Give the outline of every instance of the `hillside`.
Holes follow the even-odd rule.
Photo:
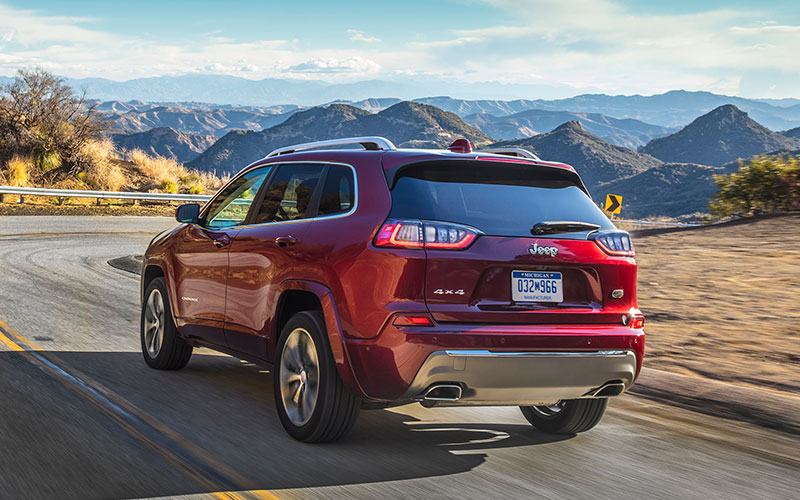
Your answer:
[[[301,107],[295,106],[256,107],[248,106],[217,106],[195,103],[182,103],[156,104],[137,101],[124,102],[111,101],[98,103],[98,108],[105,116],[111,128],[118,132],[143,132],[152,128],[169,127],[181,132],[221,136],[232,130],[251,130],[260,131],[278,124],[284,121]]]
[[[670,128],[646,123],[632,119],[619,119],[596,113],[579,113],[533,109],[505,116],[496,116],[486,113],[475,114],[464,117],[464,121],[493,137],[506,140],[522,138],[551,131],[559,125],[569,121],[578,121],[583,129],[613,144],[626,147],[634,150],[655,138],[667,135],[675,130]]]
[[[639,150],[667,162],[694,163],[719,166],[740,158],[746,158],[763,153],[800,148],[800,140],[790,138],[772,131],[761,125],[734,105],[723,105],[696,119],[680,131],[666,137],[655,139]]]
[[[575,167],[591,191],[601,183],[631,177],[653,167],[659,166],[662,162],[648,155],[638,153],[629,149],[611,144],[584,130],[578,122],[570,121],[550,132],[524,139],[500,142],[492,145],[499,147],[518,147],[531,150],[543,159],[548,159],[567,163]]]
[[[781,132],[781,134],[787,137],[792,138],[800,139],[800,127],[799,127],[792,129]]]
[[[375,114],[342,103],[297,112],[283,123],[261,132],[234,131],[221,138],[209,149],[188,165],[199,170],[233,173],[255,160],[263,157],[274,149],[292,144],[343,137],[374,135],[387,137],[398,146],[419,147],[445,147],[455,139],[464,137],[476,144],[487,144],[491,138],[463,122],[458,116],[427,105],[404,101]]]
[[[214,144],[217,138],[212,135],[191,134],[180,132],[168,127],[157,127],[144,132],[128,134],[112,134],[110,137],[116,146],[120,149],[128,150],[139,149],[153,156],[171,157],[182,163],[190,161]]]
[[[593,192],[598,201],[609,193],[623,196],[623,216],[627,218],[640,218],[660,216],[676,216],[701,212],[707,212],[709,199],[717,190],[712,178],[713,174],[727,173],[726,168],[691,164],[666,163],[651,168],[631,177],[607,182],[596,186]]]

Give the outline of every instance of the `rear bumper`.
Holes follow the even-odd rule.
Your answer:
[[[620,325],[495,325],[439,323],[433,327],[401,327],[388,324],[377,337],[370,339],[344,338],[348,359],[362,396],[372,401],[399,402],[419,400],[431,384],[451,382],[462,388],[461,404],[531,404],[580,397],[610,381],[621,381],[624,391],[632,385],[640,370],[644,352],[645,332]]]
[[[618,395],[633,384],[636,374],[637,361],[635,353],[629,350],[616,350],[581,352],[493,352],[485,350],[444,350],[431,353],[400,400],[416,400],[434,402],[438,405],[546,405],[553,404],[560,400],[587,397]],[[446,387],[438,393],[437,387]]]

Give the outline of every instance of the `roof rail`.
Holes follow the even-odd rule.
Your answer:
[[[485,149],[474,151],[476,153],[485,153],[496,154],[519,157],[526,158],[538,161],[541,161],[541,159],[530,151],[520,148],[513,148],[509,147],[507,148],[495,148]]]
[[[285,147],[277,149],[268,154],[266,158],[287,154],[299,151],[315,149],[333,146],[360,144],[366,150],[395,150],[396,148],[394,144],[386,138],[376,136],[372,137],[356,137],[335,139],[299,144]]]

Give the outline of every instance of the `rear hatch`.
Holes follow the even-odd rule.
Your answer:
[[[428,310],[438,322],[542,324],[622,324],[624,315],[635,305],[636,268],[627,233],[618,231],[586,193],[577,175],[572,171],[556,167],[504,161],[476,160],[440,160],[411,164],[396,171],[391,186],[393,204],[389,222],[407,226],[396,232],[400,237],[414,234],[413,224],[420,224],[418,233],[427,255],[425,295]],[[599,234],[611,247],[624,250],[616,253],[596,241]]]

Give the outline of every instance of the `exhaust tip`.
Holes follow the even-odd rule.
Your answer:
[[[454,384],[438,384],[430,387],[424,394],[422,399],[425,401],[458,401],[462,396],[462,390],[461,386]]]
[[[592,395],[595,397],[610,397],[617,396],[623,393],[625,389],[625,385],[621,382],[611,382],[605,384],[594,392]]]

